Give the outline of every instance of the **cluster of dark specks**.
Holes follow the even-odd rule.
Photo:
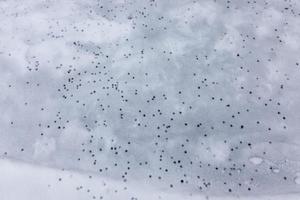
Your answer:
[[[207,194],[214,193],[251,194],[269,187],[264,186],[260,190],[262,178],[280,185],[292,180],[287,172],[272,173],[276,167],[272,162],[255,165],[248,161],[249,156],[255,154],[263,158],[267,158],[274,142],[275,134],[285,134],[288,129],[288,116],[281,101],[282,97],[274,94],[284,94],[290,79],[290,75],[274,67],[271,71],[282,79],[272,87],[275,92],[268,92],[266,83],[267,73],[264,66],[273,64],[274,55],[285,44],[281,29],[289,26],[288,22],[275,27],[268,37],[271,42],[271,46],[256,49],[261,40],[255,35],[256,23],[246,24],[234,40],[229,39],[225,45],[236,45],[235,53],[224,52],[217,48],[206,46],[206,51],[187,43],[188,50],[183,53],[162,43],[175,31],[179,34],[185,34],[174,28],[177,22],[170,16],[158,11],[165,2],[153,0],[140,2],[132,1],[116,5],[111,1],[96,1],[96,6],[84,11],[120,23],[130,23],[132,37],[125,37],[113,42],[102,44],[74,41],[70,45],[76,52],[93,55],[93,59],[84,67],[75,64],[55,66],[57,71],[64,72],[63,83],[55,90],[62,100],[62,105],[70,105],[78,114],[81,127],[90,134],[82,141],[79,149],[74,149],[77,163],[84,163],[96,175],[113,177],[126,183],[138,179],[143,179],[147,184],[158,185],[173,190],[180,188],[199,191]],[[249,14],[259,16],[272,6],[272,1],[224,1],[212,0],[207,2],[216,4],[229,12],[239,12],[249,8]],[[58,109],[53,119],[45,123],[36,123],[40,130],[40,137],[44,137],[52,131],[59,135],[64,134],[74,119],[66,109]],[[84,32],[89,30],[74,25],[59,29],[60,22],[52,22],[47,37],[57,40],[64,38],[64,33],[69,31]],[[282,1],[280,11],[285,16],[299,17],[299,12],[293,8],[293,1]],[[194,26],[191,21],[195,20],[192,6],[202,2],[191,1],[190,7],[184,10],[186,17],[185,26]],[[33,56],[28,64],[27,70],[37,76],[41,68],[38,58]],[[33,90],[43,84],[29,79],[23,85]],[[225,30],[217,36],[224,42],[230,33]],[[93,191],[92,199],[105,199],[105,195]],[[35,106],[33,102],[24,101],[24,109]],[[18,125],[18,119],[12,119],[9,123],[12,128]],[[123,46],[129,47],[120,54],[115,53]],[[262,150],[256,141],[266,141]],[[46,112],[51,108],[39,107],[40,112]],[[74,56],[71,60],[80,62],[81,57]],[[17,147],[21,153],[25,153],[27,148]],[[197,45],[202,38],[191,39]],[[80,185],[75,189],[79,191],[84,190],[84,186]],[[14,89],[14,84],[8,84],[8,89]],[[295,62],[295,66],[299,72],[299,62]],[[59,177],[57,182],[63,182],[64,178]],[[225,54],[230,61],[221,58]],[[4,156],[8,156],[9,152],[4,151]],[[92,192],[86,188],[87,194]],[[132,200],[139,199],[133,196]]]

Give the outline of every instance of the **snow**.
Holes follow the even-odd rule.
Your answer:
[[[16,0],[0,0],[0,200],[76,199],[81,200],[96,199],[129,200],[182,199],[244,199],[280,200],[285,199],[300,199],[300,79],[300,2],[296,0],[266,0],[262,1],[234,0]]]

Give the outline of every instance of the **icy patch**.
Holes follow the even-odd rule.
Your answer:
[[[300,172],[298,172],[297,171],[296,176],[294,180],[297,185],[300,185]]]
[[[252,157],[248,160],[253,164],[256,165],[260,165],[263,161],[263,159],[259,157]]]

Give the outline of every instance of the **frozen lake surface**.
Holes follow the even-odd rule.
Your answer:
[[[116,200],[195,199],[199,200],[240,199],[244,200],[261,199],[266,200],[300,199],[300,1],[294,0],[90,0],[0,0],[0,200],[109,199]]]

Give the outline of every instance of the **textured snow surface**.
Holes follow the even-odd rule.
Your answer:
[[[88,0],[0,0],[0,200],[67,199],[126,199],[130,200],[179,199],[268,199],[300,199],[300,4],[298,0]]]
[[[147,185],[141,185],[141,183],[134,182],[126,186],[132,188],[127,191],[125,184],[110,179],[97,177],[96,179],[91,180],[87,174],[83,172],[77,172],[65,170],[60,170],[22,163],[13,161],[1,160],[0,163],[0,170],[1,180],[0,185],[1,199],[11,200],[20,199],[40,200],[41,199],[46,200],[69,199],[75,200],[88,199],[94,199],[94,193],[103,194],[103,196],[99,196],[99,199],[111,199],[109,200],[120,199],[141,199],[149,200],[158,199],[170,199],[179,200],[183,199],[198,200],[238,200],[255,200],[259,199],[266,200],[283,200],[281,199],[295,200],[299,200],[299,195],[296,193],[281,195],[271,195],[244,196],[206,196],[199,194],[187,194],[157,190],[151,186]],[[57,180],[62,180],[58,184]]]

